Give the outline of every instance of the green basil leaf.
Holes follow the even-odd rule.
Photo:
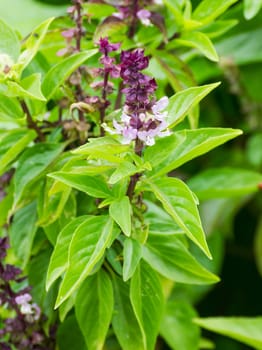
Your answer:
[[[180,300],[178,301],[169,301],[166,305],[165,312],[163,318],[161,322],[160,333],[170,347],[175,350],[198,350],[200,341],[200,331],[198,326],[193,323],[192,319],[197,317],[197,313],[190,304],[184,301]]]
[[[209,318],[198,318],[194,319],[194,322],[201,327],[210,331],[216,332],[216,333],[227,336],[260,350],[262,349],[262,335],[261,331],[262,327],[262,317],[211,317]]]
[[[110,204],[109,209],[109,213],[112,218],[119,226],[123,232],[126,236],[130,236],[131,234],[131,221],[132,209],[129,198],[125,195],[123,198],[117,199],[112,203]]]
[[[58,235],[56,245],[51,257],[47,273],[46,284],[46,289],[48,290],[55,280],[61,276],[65,272],[68,267],[69,247],[70,243],[75,232],[82,223],[91,218],[88,216],[82,216],[74,219],[68,223]]]
[[[259,186],[262,182],[262,175],[254,171],[244,169],[232,168],[215,168],[213,169],[209,169],[197,175],[189,180],[188,185],[196,194],[200,200],[204,200],[222,197],[222,198],[227,197],[242,196],[246,195],[251,194],[259,190]]]
[[[75,306],[76,316],[81,330],[84,336],[88,350],[102,350],[103,348],[106,337],[112,317],[114,301],[113,296],[113,288],[112,283],[107,273],[101,268],[97,273],[87,278],[81,286],[77,294]]]
[[[3,174],[17,157],[25,148],[36,136],[35,131],[31,130],[15,129],[8,132],[8,133],[4,134],[0,141],[1,141],[0,152],[0,174]]]
[[[1,18],[0,20],[0,55],[5,54],[9,56],[14,61],[16,61],[19,55],[20,51],[20,44],[16,34],[15,33],[12,28],[7,25]]]
[[[169,172],[194,158],[206,153],[216,147],[242,134],[242,130],[221,128],[204,128],[196,130],[184,130],[178,131],[171,135],[157,140],[155,145],[148,147],[145,151],[145,160],[150,161],[153,167],[152,176],[158,177]]]
[[[190,190],[183,181],[175,178],[165,178],[153,181],[148,183],[156,197],[161,203],[166,212],[172,217],[177,224],[194,243],[211,259],[211,256],[202,226],[194,196]]]
[[[219,278],[201,266],[193,256],[189,252],[186,248],[184,243],[178,235],[173,235],[164,236],[163,234],[155,235],[149,235],[147,243],[143,247],[143,259],[152,267],[162,275],[176,282],[192,284],[207,284],[219,282]]]
[[[139,263],[142,256],[142,247],[140,243],[138,241],[131,238],[127,238],[124,242],[123,257],[123,279],[125,282],[132,277]]]
[[[111,196],[112,194],[110,190],[105,182],[102,177],[95,176],[97,177],[90,176],[83,174],[74,174],[74,173],[59,171],[61,172],[55,172],[47,175],[63,183],[80,191],[87,193],[89,196],[97,198],[106,198]]]
[[[232,5],[238,1],[239,0],[203,0],[196,8],[193,13],[192,19],[199,21],[200,21],[204,24],[210,23],[213,20],[222,14]]]
[[[37,227],[36,223],[37,219],[37,213],[36,202],[32,202],[16,212],[13,218],[10,233],[10,241],[16,255],[22,263],[23,268],[26,266],[31,254],[31,250]]]
[[[90,275],[95,265],[103,256],[112,236],[113,226],[113,221],[107,216],[96,216],[84,221],[75,232],[71,241],[69,251],[69,265],[61,284],[56,303],[56,308],[60,305],[78,288],[88,275]]]
[[[140,263],[131,280],[130,289],[130,299],[143,336],[143,340],[145,344],[145,349],[150,350],[156,349],[155,348],[156,339],[159,331],[160,321],[162,317],[164,303],[164,299],[161,285],[157,274],[150,266],[145,263]]]
[[[42,91],[48,101],[53,97],[57,90],[73,72],[89,58],[96,54],[98,50],[94,49],[95,50],[89,50],[77,53],[72,56],[63,59],[63,61],[58,63],[50,69],[44,78],[42,85]]]
[[[43,143],[39,143],[29,148],[23,153],[18,162],[17,169],[14,176],[14,184],[15,188],[14,201],[13,207],[15,207],[21,198],[27,186],[39,178],[47,169],[50,164],[57,158],[64,148],[64,144]]]
[[[142,334],[132,306],[129,295],[129,285],[123,282],[119,277],[115,276],[113,279],[114,294],[114,298],[115,302],[112,323],[115,334],[122,349],[129,350],[147,350],[143,341]]]

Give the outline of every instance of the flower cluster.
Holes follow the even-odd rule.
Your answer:
[[[149,59],[141,48],[134,51],[123,51],[121,54],[120,75],[123,80],[125,87],[122,91],[125,95],[126,99],[121,118],[121,124],[114,120],[113,123],[115,130],[112,132],[123,135],[123,143],[129,143],[133,140],[139,140],[148,145],[154,145],[156,136],[162,137],[170,134],[167,129],[167,121],[166,123],[167,112],[161,112],[168,106],[168,98],[164,97],[157,101],[156,100],[154,94],[157,87],[156,80],[142,73],[141,71],[148,67]]]
[[[17,291],[17,285],[14,291],[13,287],[24,281],[24,277],[20,277],[21,271],[19,268],[9,264],[4,264],[3,260],[5,259],[9,245],[7,237],[0,238],[0,306],[4,307],[10,311],[10,316],[3,321],[3,326],[0,330],[0,350],[12,350],[14,345],[17,350],[50,350],[54,349],[54,336],[47,337],[43,328],[43,324],[44,318],[38,305],[32,302],[32,297],[30,294],[30,287],[23,288]],[[11,317],[14,313],[15,316]]]

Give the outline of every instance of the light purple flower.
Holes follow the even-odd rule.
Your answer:
[[[150,11],[149,11],[145,9],[142,9],[140,10],[136,13],[137,17],[141,22],[143,24],[146,26],[150,26],[151,24],[151,23],[150,19],[151,15]]]

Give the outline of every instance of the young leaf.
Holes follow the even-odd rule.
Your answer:
[[[204,128],[196,130],[184,130],[178,131],[171,135],[157,140],[155,145],[147,148],[145,152],[145,160],[150,161],[153,167],[152,176],[154,177],[158,177],[171,171],[180,166],[188,161],[208,152],[212,149],[242,134],[242,130],[221,128]]]
[[[73,151],[73,153],[78,154],[89,156],[92,158],[103,159],[119,163],[121,162],[121,159],[114,156],[126,152],[130,149],[130,145],[124,145],[120,143],[116,140],[109,136],[107,136],[105,137],[90,139],[90,141],[84,145]]]
[[[125,161],[121,163],[120,163],[109,179],[109,184],[114,184],[127,177],[131,176],[136,173],[138,172],[138,170],[136,166],[133,163]]]
[[[212,258],[207,245],[205,235],[201,223],[197,207],[195,202],[195,198],[190,190],[183,181],[175,178],[164,178],[148,183],[156,197],[161,203],[166,211],[193,242],[210,258]]]
[[[9,56],[14,61],[16,61],[19,55],[20,51],[20,44],[16,34],[15,33],[12,28],[7,25],[1,18],[0,20],[0,55],[5,54]]]
[[[83,283],[77,294],[75,306],[76,316],[78,323],[86,342],[86,344],[89,350],[102,350],[111,320],[113,311],[113,306],[114,302],[113,297],[113,290],[112,283],[107,273],[101,268],[97,273],[87,278]]]
[[[123,282],[119,277],[115,276],[113,280],[114,294],[114,298],[115,302],[113,315],[112,322],[113,328],[119,343],[122,349],[129,350],[147,350],[143,342],[142,333],[132,307],[129,296],[129,285]]]
[[[26,187],[38,178],[59,155],[62,151],[64,147],[64,144],[43,143],[39,143],[27,149],[20,158],[18,164],[16,172],[14,176],[14,184],[15,188],[14,201],[13,207],[15,207],[21,198]]]
[[[31,130],[15,129],[10,131],[6,134],[4,134],[0,141],[1,141],[0,152],[0,175],[5,172],[12,163],[17,157],[36,136],[35,131]]]
[[[26,266],[30,256],[32,244],[34,239],[37,227],[36,225],[37,217],[36,202],[32,202],[21,209],[15,213],[12,223],[10,233],[10,241],[16,255],[22,263],[23,268]]]
[[[24,70],[34,57],[38,51],[41,44],[47,32],[50,25],[54,18],[50,18],[41,23],[41,24],[34,29],[26,40],[23,45],[24,50],[20,55],[16,64],[18,72],[20,72],[20,73]]]
[[[75,231],[77,230],[79,226],[87,220],[88,222],[90,218],[89,216],[82,216],[74,219],[67,224],[59,234],[57,240],[54,250],[51,257],[47,273],[46,284],[46,289],[48,290],[55,280],[61,276],[65,272],[68,267],[69,246]]]
[[[260,10],[262,7],[262,1],[260,0],[244,0],[244,15],[247,20],[249,20],[256,16],[256,15]]]
[[[198,318],[194,319],[194,322],[201,327],[219,334],[227,336],[244,343],[256,349],[261,350],[262,348],[262,331],[261,333],[262,325],[262,317],[226,317],[212,317],[208,318]]]
[[[188,186],[195,192],[199,199],[204,200],[215,198],[224,197],[242,196],[250,194],[255,192],[259,190],[259,184],[262,183],[262,175],[254,171],[244,169],[232,168],[221,168],[217,169],[209,169],[190,179]]]
[[[217,62],[219,59],[215,48],[211,41],[207,35],[201,32],[189,32],[191,33],[186,33],[181,35],[175,42],[178,45],[180,45],[188,47],[192,47],[197,49],[208,58],[212,61]]]
[[[82,174],[75,174],[68,172],[63,172],[62,171],[49,174],[48,176],[62,182],[63,183],[78,190],[86,193],[90,196],[98,198],[105,198],[110,197],[111,193],[108,187],[103,178],[98,176],[94,177]]]
[[[178,301],[168,301],[165,310],[164,316],[161,322],[160,333],[170,347],[175,350],[199,350],[200,332],[199,328],[191,320],[198,315],[190,304],[184,301],[180,300]]]
[[[193,13],[193,14],[192,18],[195,20],[200,21],[204,24],[210,23],[213,20],[219,16],[227,10],[230,6],[238,1],[239,0],[203,0],[196,8]]]
[[[150,266],[145,263],[140,263],[137,268],[136,271],[131,280],[130,289],[130,297],[131,303],[143,335],[143,340],[145,343],[145,348],[148,350],[152,350],[155,348],[155,344],[159,329],[160,321],[162,316],[164,303],[162,288],[157,274]]]
[[[169,103],[167,109],[168,115],[168,119],[169,127],[172,128],[183,120],[192,107],[196,106],[201,100],[221,83],[214,83],[210,84],[196,87],[192,87],[179,92],[174,95],[169,99]]]
[[[89,50],[77,53],[72,56],[66,58],[61,62],[58,63],[50,69],[44,78],[42,85],[42,90],[47,100],[51,99],[57,90],[70,75],[81,65],[89,58],[96,54],[98,50],[94,49],[95,50]]]
[[[120,227],[123,232],[126,236],[130,236],[131,234],[131,221],[132,209],[129,198],[125,195],[123,198],[117,199],[112,203],[110,204],[109,209],[109,213],[112,218]]]
[[[131,238],[127,238],[124,242],[123,257],[123,279],[125,282],[132,277],[139,263],[142,256],[142,249],[141,245],[138,241]]]
[[[20,84],[17,83],[12,81],[8,82],[8,87],[7,96],[14,97],[24,98],[28,98],[37,100],[44,101],[46,100],[41,91],[41,75],[38,73],[29,76],[22,80],[21,80]]]
[[[207,284],[219,282],[219,278],[201,266],[186,248],[184,243],[178,235],[171,235],[165,236],[162,234],[157,235],[155,234],[151,236],[149,232],[148,242],[143,247],[143,259],[152,267],[162,275],[176,282],[194,284]]]
[[[63,303],[81,284],[84,280],[92,271],[95,265],[102,257],[107,247],[112,235],[113,227],[113,221],[107,216],[95,216],[88,219],[78,227],[74,234],[70,245],[69,254],[69,265],[61,285],[58,295],[55,308]]]

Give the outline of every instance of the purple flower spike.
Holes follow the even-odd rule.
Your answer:
[[[107,54],[111,52],[116,51],[120,48],[121,44],[119,43],[114,43],[116,44],[110,43],[109,44],[108,38],[100,38],[98,45],[99,45],[99,51],[105,55],[107,56]]]
[[[167,116],[167,112],[162,112],[168,106],[168,99],[166,96],[157,101],[156,100],[154,94],[157,87],[156,80],[140,72],[148,67],[149,59],[141,48],[134,51],[124,51],[121,53],[120,76],[122,77],[125,87],[122,91],[126,96],[125,104],[121,118],[121,122],[113,121],[114,130],[110,129],[106,125],[104,129],[113,134],[119,134],[123,136],[123,143],[129,143],[135,140],[140,140],[144,144],[150,146],[155,143],[155,137],[163,137],[169,135],[170,133],[167,129],[168,124],[166,120]]]

